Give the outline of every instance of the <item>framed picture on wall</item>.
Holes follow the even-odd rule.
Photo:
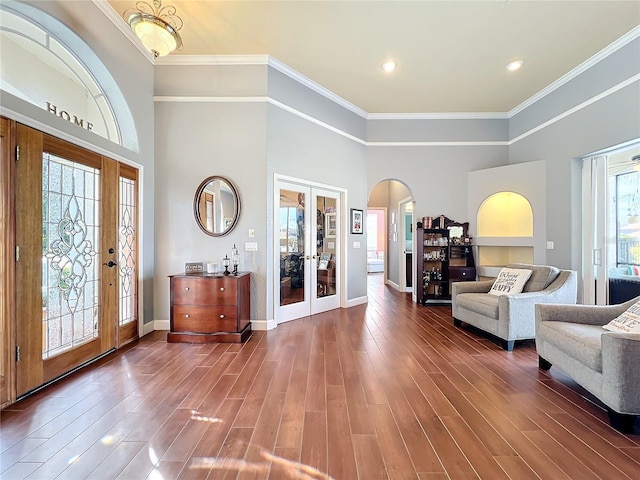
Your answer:
[[[363,210],[357,209],[351,209],[351,234],[363,234]]]
[[[325,213],[325,238],[335,238],[337,231],[336,212],[330,213]]]

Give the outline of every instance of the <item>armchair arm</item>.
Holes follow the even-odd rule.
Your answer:
[[[604,325],[621,314],[631,306],[636,301],[631,301],[616,305],[567,305],[557,304],[553,305],[547,304],[542,304],[536,305],[536,322],[549,321],[557,321],[593,325]]]
[[[452,296],[462,293],[487,293],[491,288],[495,280],[483,280],[481,281],[453,282],[452,285]]]
[[[560,271],[559,277],[545,289],[540,291],[503,295],[499,297],[498,306],[499,310],[498,325],[498,335],[502,338],[535,338],[536,306],[540,304],[575,304],[577,293],[577,275],[575,271]]]
[[[638,366],[640,359],[640,335],[612,332],[608,332],[602,335],[603,401],[615,411],[621,413],[638,414],[640,410],[640,370]]]

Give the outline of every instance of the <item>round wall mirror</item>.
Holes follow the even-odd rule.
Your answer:
[[[231,181],[223,177],[217,176],[210,176],[203,181],[199,186],[196,192],[194,200],[194,214],[197,223],[204,233],[213,236],[222,236],[228,234],[235,226],[238,220],[240,211],[240,201],[238,193]]]

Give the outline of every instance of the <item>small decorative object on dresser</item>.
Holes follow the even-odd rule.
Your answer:
[[[222,276],[204,273],[194,274],[180,274],[170,276],[170,331],[167,336],[167,342],[207,343],[212,342],[225,342],[240,343],[248,339],[251,334],[250,309],[250,272],[240,272],[235,276]]]

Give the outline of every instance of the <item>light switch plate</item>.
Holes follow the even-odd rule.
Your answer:
[[[361,244],[359,241],[354,241],[353,244],[353,248],[360,248]]]
[[[251,227],[248,231],[248,235],[251,239],[252,238],[255,236],[255,230],[252,228]]]
[[[547,240],[546,245],[547,250],[553,250],[554,248],[554,242],[552,241],[548,241]]]
[[[256,242],[245,242],[245,251],[249,252],[250,251],[258,251],[258,243]]]

